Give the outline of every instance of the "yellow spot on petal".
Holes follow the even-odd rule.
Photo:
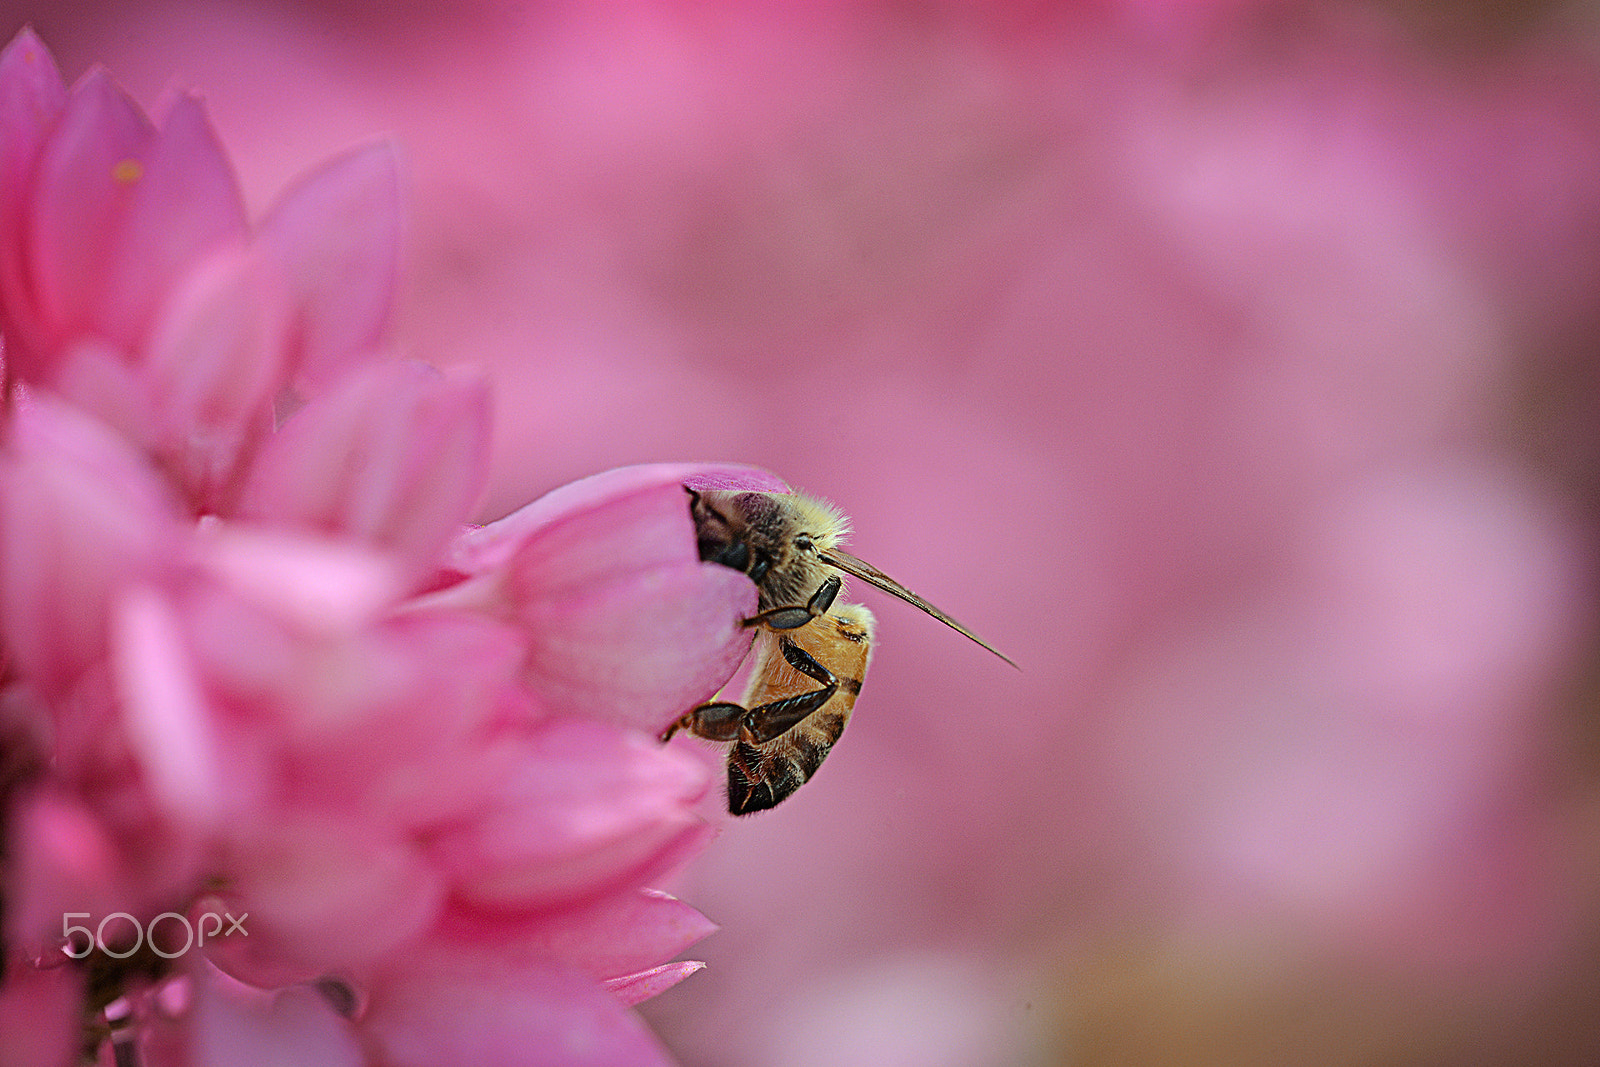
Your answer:
[[[115,164],[112,169],[112,175],[114,180],[122,184],[133,184],[142,177],[143,167],[136,159],[125,159]]]

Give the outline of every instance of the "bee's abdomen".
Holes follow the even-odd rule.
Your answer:
[[[781,737],[760,746],[738,741],[728,761],[728,788],[729,810],[734,814],[745,814],[773,807],[793,793],[814,775],[840,736],[849,718],[848,711],[839,713],[826,709],[810,716]]]

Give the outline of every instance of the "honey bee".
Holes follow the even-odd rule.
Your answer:
[[[875,617],[862,605],[835,602],[844,584],[839,571],[861,579],[919,608],[1012,665],[1017,665],[951,617],[872,566],[838,547],[849,531],[849,521],[831,504],[799,494],[689,489],[700,558],[747,573],[758,589],[758,611],[743,624],[761,628],[749,681],[741,703],[711,702],[692,709],[662,733],[665,741],[680,729],[707,740],[733,743],[727,758],[729,811],[737,816],[770,808],[787,798],[814,775],[848,723],[871,657]]]

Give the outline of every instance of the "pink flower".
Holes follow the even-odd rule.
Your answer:
[[[487,388],[379,354],[394,276],[394,161],[380,148],[350,154],[297,185],[252,233],[228,168],[197,102],[180,97],[155,127],[99,72],[66,93],[39,42],[25,30],[0,59],[0,288],[9,362],[0,480],[0,646],[4,651],[6,965],[0,1019],[35,1028],[26,1063],[59,1063],[77,1043],[153,1066],[255,1061],[664,1063],[663,1053],[630,1008],[699,968],[670,960],[713,928],[691,907],[647,888],[705,845],[711,831],[697,813],[712,780],[703,761],[654,740],[661,727],[721,686],[748,649],[755,590],[742,574],[698,559],[685,485],[785,488],[754,468],[684,464],[627,468],[569,486],[486,528],[465,527],[487,478]],[[118,963],[125,940],[161,924],[144,951]],[[232,937],[206,923],[239,916]],[[99,941],[62,940],[74,925]]]
[[[407,599],[399,560],[355,541],[234,524],[209,525],[177,540],[186,559],[172,575],[127,564],[98,581],[83,610],[101,652],[77,670],[102,680],[70,687],[71,703],[33,692],[33,661],[51,662],[48,649],[19,658],[16,686],[48,712],[88,717],[94,725],[56,731],[83,744],[52,750],[54,801],[32,784],[12,806],[16,837],[21,881],[7,888],[14,942],[47,946],[64,912],[157,914],[160,910],[217,910],[250,916],[250,941],[214,943],[214,963],[264,988],[336,972],[374,1000],[371,1041],[406,1043],[486,1040],[494,1012],[507,1012],[507,1043],[529,1037],[514,1026],[538,990],[568,989],[538,1011],[541,1031],[583,1045],[615,1030],[629,1049],[651,1047],[622,1005],[663,989],[693,969],[659,965],[709,929],[695,913],[667,897],[638,897],[638,886],[677,866],[709,833],[693,812],[711,781],[703,764],[652,740],[671,709],[638,731],[583,716],[585,695],[607,717],[654,680],[678,690],[713,664],[734,663],[748,643],[736,622],[754,608],[753,588],[726,582],[728,570],[696,560],[679,467],[662,470],[655,486],[675,496],[686,532],[674,591],[690,593],[695,618],[720,605],[720,644],[691,643],[672,657],[657,650],[647,669],[544,691],[528,662],[538,632],[525,617],[505,621],[433,598]],[[473,973],[484,943],[516,952],[533,985],[468,996],[465,1014],[413,1017],[409,1010]],[[39,399],[16,419],[17,431],[58,418],[57,438],[85,428],[82,417]],[[5,527],[24,532],[55,500],[16,492]],[[624,596],[603,590],[583,617],[635,611]],[[38,477],[26,452],[13,458],[8,487]],[[49,621],[53,605],[42,591],[29,605],[34,618]],[[586,509],[554,510],[551,521],[582,523]],[[602,495],[586,511],[616,514]],[[626,560],[612,572],[625,584],[634,569]],[[50,561],[10,554],[20,568]],[[575,547],[562,559],[592,566]],[[702,700],[720,679],[687,697]]]

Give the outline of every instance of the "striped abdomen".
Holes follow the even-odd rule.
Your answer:
[[[729,811],[738,815],[771,808],[786,798],[814,775],[848,723],[870,659],[874,619],[863,605],[836,604],[833,610],[792,631],[769,631],[762,635],[760,654],[742,704],[750,709],[831,685],[834,691],[826,703],[778,737],[764,743],[736,742],[728,757]],[[829,682],[820,681],[796,669],[782,653],[784,641],[804,652],[828,674]]]

